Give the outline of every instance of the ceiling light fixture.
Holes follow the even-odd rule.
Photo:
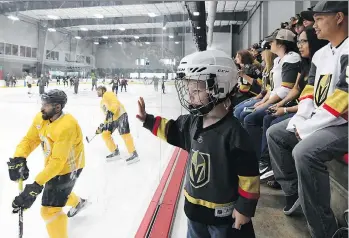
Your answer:
[[[198,29],[201,29],[201,27],[199,26],[195,27]]]
[[[145,44],[149,45],[151,43],[149,42],[145,42]]]
[[[169,38],[173,39],[175,37],[173,35],[169,35]]]
[[[165,26],[161,29],[166,30],[166,27]]]
[[[198,12],[193,12],[194,17],[195,16],[199,16],[201,14]]]
[[[9,19],[14,21],[18,21],[20,19],[18,17],[13,15],[9,15],[8,18]]]
[[[108,36],[102,36],[103,39],[108,39]]]
[[[48,28],[48,31],[51,32],[56,32],[56,29],[54,28]]]
[[[123,43],[124,42],[120,42],[119,40],[118,44],[122,45]]]
[[[121,27],[120,26],[119,30],[124,31],[125,31],[125,28]]]
[[[83,31],[88,31],[88,28],[82,27],[80,27],[80,30]]]
[[[105,17],[101,14],[94,14],[93,16],[96,18],[97,18],[101,19]]]
[[[139,39],[141,37],[137,36],[134,36],[135,39]]]
[[[154,13],[152,12],[147,14],[149,15],[147,16],[151,17],[155,17],[158,16]]]
[[[75,36],[75,39],[81,39],[81,37],[79,36]]]
[[[97,42],[94,42],[95,45],[99,45],[99,42],[95,41]]]
[[[50,19],[54,19],[53,20],[59,19],[59,17],[54,15],[48,15],[46,16]]]
[[[178,40],[177,42],[176,40],[175,44],[179,44]]]

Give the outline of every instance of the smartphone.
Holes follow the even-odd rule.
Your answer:
[[[252,112],[256,109],[253,107],[245,107],[243,111],[246,112]]]

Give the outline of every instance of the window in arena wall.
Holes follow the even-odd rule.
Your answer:
[[[12,45],[12,55],[17,56],[18,56],[18,45]]]
[[[36,58],[37,56],[37,48],[32,48],[32,58]]]
[[[7,55],[11,55],[11,44],[6,43],[5,48],[5,54]]]
[[[30,59],[31,55],[31,47],[26,47],[26,57],[29,57]]]
[[[21,57],[25,57],[25,46],[20,46],[20,55]]]
[[[70,53],[65,53],[65,62],[69,62],[70,60]]]
[[[59,52],[54,52],[54,60],[59,61]]]
[[[5,44],[1,42],[0,43],[0,54],[4,54],[4,50]]]

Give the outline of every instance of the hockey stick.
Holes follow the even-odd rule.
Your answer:
[[[89,138],[90,137],[86,136],[86,141],[89,143],[94,139],[97,134],[93,135],[93,136]]]
[[[19,211],[19,238],[22,238],[23,236],[23,208],[20,208]],[[21,179],[19,179],[19,185],[18,183],[19,192],[20,194],[23,190],[23,180]]]

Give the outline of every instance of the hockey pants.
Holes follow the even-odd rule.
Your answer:
[[[133,153],[135,150],[135,148],[132,136],[131,137],[129,126],[128,117],[127,113],[123,113],[117,120],[112,122],[108,129],[102,132],[102,137],[106,144],[110,152],[114,152],[117,148],[117,146],[114,141],[111,135],[116,130],[114,129],[118,129],[119,133],[124,141],[125,144],[129,153]]]
[[[50,238],[68,238],[68,233],[67,229],[68,223],[68,219],[67,215],[63,211],[63,207],[66,206],[76,207],[81,199],[72,192],[74,186],[77,178],[83,169],[79,169],[76,174],[76,178],[71,181],[71,173],[65,175],[57,176],[50,180],[45,186],[42,201],[41,215],[45,222],[47,231]]]

